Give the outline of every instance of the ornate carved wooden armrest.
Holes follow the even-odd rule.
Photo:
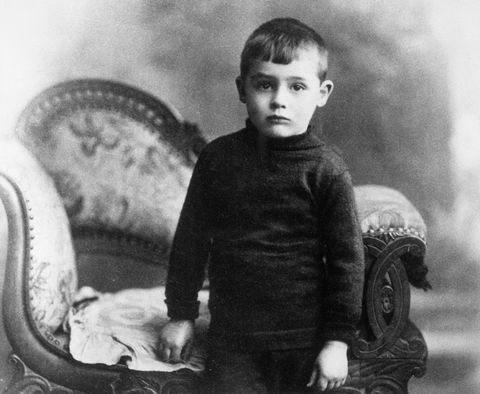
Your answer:
[[[410,303],[410,284],[425,290],[431,287],[426,279],[427,269],[424,263],[426,248],[426,227],[421,216],[412,204],[398,191],[382,186],[367,185],[355,187],[355,191],[363,235],[366,261],[364,303],[363,317],[356,339],[351,349],[353,355],[349,366],[350,377],[346,387],[356,388],[365,387],[368,393],[406,393],[408,381],[412,375],[420,376],[425,373],[427,350],[425,342],[420,332],[409,319]]]
[[[8,252],[3,303],[7,314],[18,312],[17,308],[22,304],[25,319],[37,333],[50,340],[54,331],[60,326],[69,307],[72,296],[76,290],[77,280],[73,248],[68,221],[62,202],[51,179],[31,154],[20,144],[13,140],[2,140],[1,145],[0,163],[1,185],[1,199],[6,211],[8,224]],[[5,323],[9,329],[7,333],[15,337],[17,333],[12,319],[6,319]]]
[[[1,144],[0,165],[0,199],[7,215],[8,240],[7,255],[2,298],[4,325],[8,339],[16,355],[12,360],[20,364],[19,356],[29,367],[50,366],[60,354],[69,355],[64,346],[66,345],[56,333],[69,309],[72,297],[77,287],[77,276],[69,225],[65,210],[52,181],[40,165],[22,145],[13,140],[2,140]],[[14,386],[9,389],[16,393],[21,387]]]

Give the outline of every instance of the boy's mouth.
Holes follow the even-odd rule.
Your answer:
[[[280,124],[281,123],[286,123],[290,121],[291,120],[287,118],[282,116],[276,115],[270,115],[272,116],[268,116],[267,119],[270,123]]]

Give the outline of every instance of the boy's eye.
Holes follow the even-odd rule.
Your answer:
[[[300,91],[306,89],[306,87],[302,84],[297,84],[299,83],[292,85],[292,89],[295,91]]]
[[[272,84],[270,82],[266,82],[266,81],[264,82],[258,82],[256,86],[257,86],[258,89],[263,90],[268,90],[272,88]]]

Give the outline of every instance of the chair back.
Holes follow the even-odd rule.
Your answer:
[[[49,88],[33,99],[21,115],[16,128],[16,135],[41,163],[52,178],[63,200],[71,223],[74,228],[85,227],[125,232],[158,243],[169,245],[173,236],[192,170],[198,154],[205,142],[195,126],[182,121],[178,113],[173,107],[138,89],[116,82],[94,79],[83,79],[64,82]]]

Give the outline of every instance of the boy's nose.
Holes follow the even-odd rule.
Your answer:
[[[287,99],[285,90],[280,88],[280,89],[275,90],[272,97],[271,104],[273,108],[285,108],[286,106]]]

